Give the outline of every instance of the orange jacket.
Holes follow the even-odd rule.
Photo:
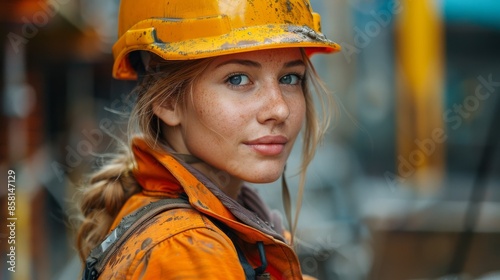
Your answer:
[[[142,139],[136,138],[133,142],[133,150],[137,164],[134,174],[144,191],[129,198],[116,218],[111,228],[115,228],[123,217],[151,202],[167,197],[178,197],[182,194],[187,194],[192,209],[175,209],[164,212],[154,218],[154,223],[141,232],[134,233],[109,261],[99,279],[246,279],[233,242],[236,242],[248,261],[254,268],[260,266],[261,262],[256,243],[263,242],[268,264],[266,272],[270,273],[272,279],[303,279],[297,257],[290,246],[285,243],[282,237],[269,226],[269,220],[265,221],[235,201],[230,199],[202,175],[190,166],[174,159],[171,155],[151,150]],[[212,222],[213,218],[223,223],[237,235],[236,241],[232,240],[217,226]],[[257,213],[260,209],[254,209]]]

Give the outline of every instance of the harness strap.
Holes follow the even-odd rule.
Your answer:
[[[270,274],[265,271],[267,267],[267,261],[264,248],[264,245],[262,241],[257,241],[257,246],[259,254],[261,261],[261,266],[254,269],[248,261],[245,256],[237,241],[238,239],[237,235],[226,225],[220,221],[210,218],[211,221],[221,230],[227,235],[232,242],[237,252],[238,258],[242,267],[244,271],[246,280],[265,280],[270,279]]]
[[[120,223],[105,239],[102,243],[92,250],[86,261],[85,270],[83,276],[83,280],[95,280],[98,278],[106,264],[111,257],[117,250],[130,236],[132,234],[152,218],[160,213],[171,209],[182,208],[191,208],[190,204],[187,202],[186,198],[171,198],[169,199],[163,199],[149,204],[124,217]]]
[[[191,208],[186,195],[179,198],[173,198],[163,199],[149,204],[124,217],[120,223],[105,239],[102,243],[92,250],[86,261],[85,269],[82,280],[96,280],[99,276],[107,263],[113,255],[126,241],[132,234],[143,226],[155,216],[165,211],[178,208]],[[226,225],[219,221],[209,217],[211,221],[225,233],[229,237],[236,249],[239,261],[244,271],[246,280],[261,279],[269,279],[269,273],[265,272],[267,265],[263,243],[259,241],[257,244],[262,265],[254,270],[246,258],[243,252],[236,242],[237,238],[236,234],[229,229]]]

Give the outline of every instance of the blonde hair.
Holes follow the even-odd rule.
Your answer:
[[[293,220],[288,221],[290,228],[292,240],[292,245],[294,239],[303,198],[307,169],[315,154],[316,149],[322,142],[332,119],[332,112],[335,117],[338,113],[337,106],[333,98],[333,94],[328,89],[316,71],[309,58],[306,56],[304,51],[302,51],[304,59],[306,63],[306,82],[303,89],[306,100],[306,121],[303,134],[302,161],[300,166],[299,177],[298,191],[295,214]],[[321,118],[318,118],[318,113],[314,104],[313,94],[310,91],[310,87],[312,87],[320,105]]]
[[[80,199],[81,224],[78,230],[76,244],[81,258],[83,262],[92,249],[100,243],[109,231],[114,219],[128,198],[141,190],[132,173],[134,166],[134,159],[129,145],[121,148],[114,158],[91,176],[87,187],[82,189]],[[189,92],[196,79],[206,68],[214,58],[182,61],[165,61],[153,56],[150,66],[156,71],[148,71],[132,93],[137,94],[137,101],[129,117],[128,137],[130,142],[133,135],[141,135],[152,149],[159,148],[158,142],[164,141],[161,137],[161,122],[153,112],[153,104],[160,104],[173,98],[179,102],[183,101],[184,93]],[[295,220],[295,225],[297,220],[305,181],[306,170],[314,155],[315,150],[323,137],[330,120],[330,111],[331,98],[304,51],[302,51],[307,68],[306,81],[303,86],[306,102],[306,118],[302,162],[300,172],[299,195]],[[309,88],[310,82],[320,100],[323,116],[321,122],[318,118]],[[295,231],[294,225],[291,233]]]

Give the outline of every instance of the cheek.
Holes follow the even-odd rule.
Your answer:
[[[220,97],[217,92],[209,91],[202,91],[192,100],[191,109],[187,112],[196,112],[188,117],[193,121],[199,123],[199,125],[203,126],[203,130],[216,137],[222,139],[230,137],[245,119],[244,111],[242,107],[246,104],[239,104]]]

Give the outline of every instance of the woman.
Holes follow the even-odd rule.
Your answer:
[[[119,38],[113,49],[115,60],[113,74],[116,79],[138,79],[137,102],[130,116],[129,128],[131,144],[110,163],[94,174],[83,194],[81,208],[84,218],[78,233],[77,244],[82,260],[87,259],[86,277],[90,279],[226,279],[302,279],[299,263],[278,217],[270,212],[255,191],[246,186],[243,182],[262,183],[273,182],[282,176],[288,156],[300,130],[304,127],[303,163],[301,171],[300,191],[303,187],[306,169],[328,123],[328,116],[319,122],[308,85],[312,85],[320,96],[326,92],[307,57],[315,52],[337,52],[340,47],[320,34],[319,14],[313,13],[308,0],[247,0],[151,1],[121,0],[119,19]],[[153,216],[142,226],[132,226],[131,234],[121,240],[116,236],[127,219],[145,217],[150,204],[175,201],[175,205]],[[122,240],[111,246],[115,251],[106,257],[99,255],[109,250],[108,242]],[[329,113],[329,108],[323,108],[322,112]]]

